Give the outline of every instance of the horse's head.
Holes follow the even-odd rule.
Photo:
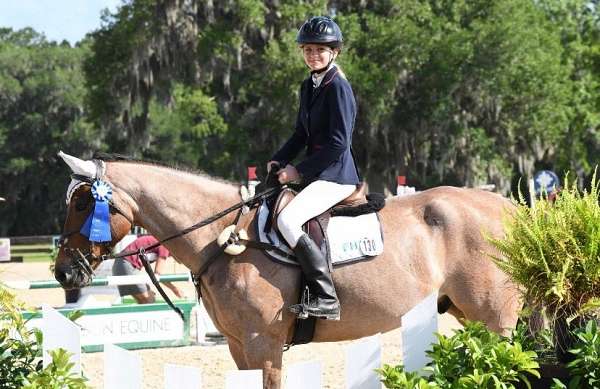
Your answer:
[[[98,190],[98,183],[102,183],[104,189],[111,189],[111,183],[103,179],[105,164],[100,161],[85,161],[60,152],[59,156],[68,164],[72,171],[72,180],[67,191],[67,214],[59,244],[59,250],[56,258],[55,269],[55,278],[65,289],[78,288],[89,285],[93,275],[93,271],[111,252],[114,245],[122,239],[133,226],[133,220],[132,211],[125,201],[121,201],[118,193],[107,194],[103,193],[99,194],[103,189]],[[98,239],[95,233],[90,231],[90,224],[87,229],[83,228],[86,221],[91,224],[92,229],[100,225],[101,235],[105,238]],[[97,203],[105,201],[106,212],[96,211]]]

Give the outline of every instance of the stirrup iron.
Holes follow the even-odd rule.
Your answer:
[[[291,305],[288,310],[297,315],[298,319],[305,320],[303,319],[308,319],[309,315],[307,309],[309,305],[310,297],[310,289],[306,285],[302,295],[301,302],[298,304]]]

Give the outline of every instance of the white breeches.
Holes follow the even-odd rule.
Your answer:
[[[280,232],[293,249],[304,232],[301,227],[309,220],[321,214],[349,196],[356,190],[356,185],[344,185],[327,181],[318,180],[310,184],[297,195],[284,209],[280,214],[277,221]]]

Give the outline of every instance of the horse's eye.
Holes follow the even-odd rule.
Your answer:
[[[83,197],[80,197],[76,199],[75,206],[77,211],[82,211],[86,210],[89,204],[90,200],[87,196]]]

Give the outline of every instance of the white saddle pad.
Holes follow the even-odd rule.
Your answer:
[[[330,218],[327,228],[325,240],[327,244],[327,249],[333,265],[356,261],[379,255],[383,252],[383,234],[377,213],[371,213],[353,217],[347,217],[339,216]],[[263,203],[259,208],[257,216],[257,228],[260,241],[271,244],[286,252],[289,256],[293,256],[293,252],[273,229],[268,233],[263,232],[269,214],[267,206]],[[296,260],[281,254],[274,250],[267,250],[267,254],[277,261],[297,265]]]

